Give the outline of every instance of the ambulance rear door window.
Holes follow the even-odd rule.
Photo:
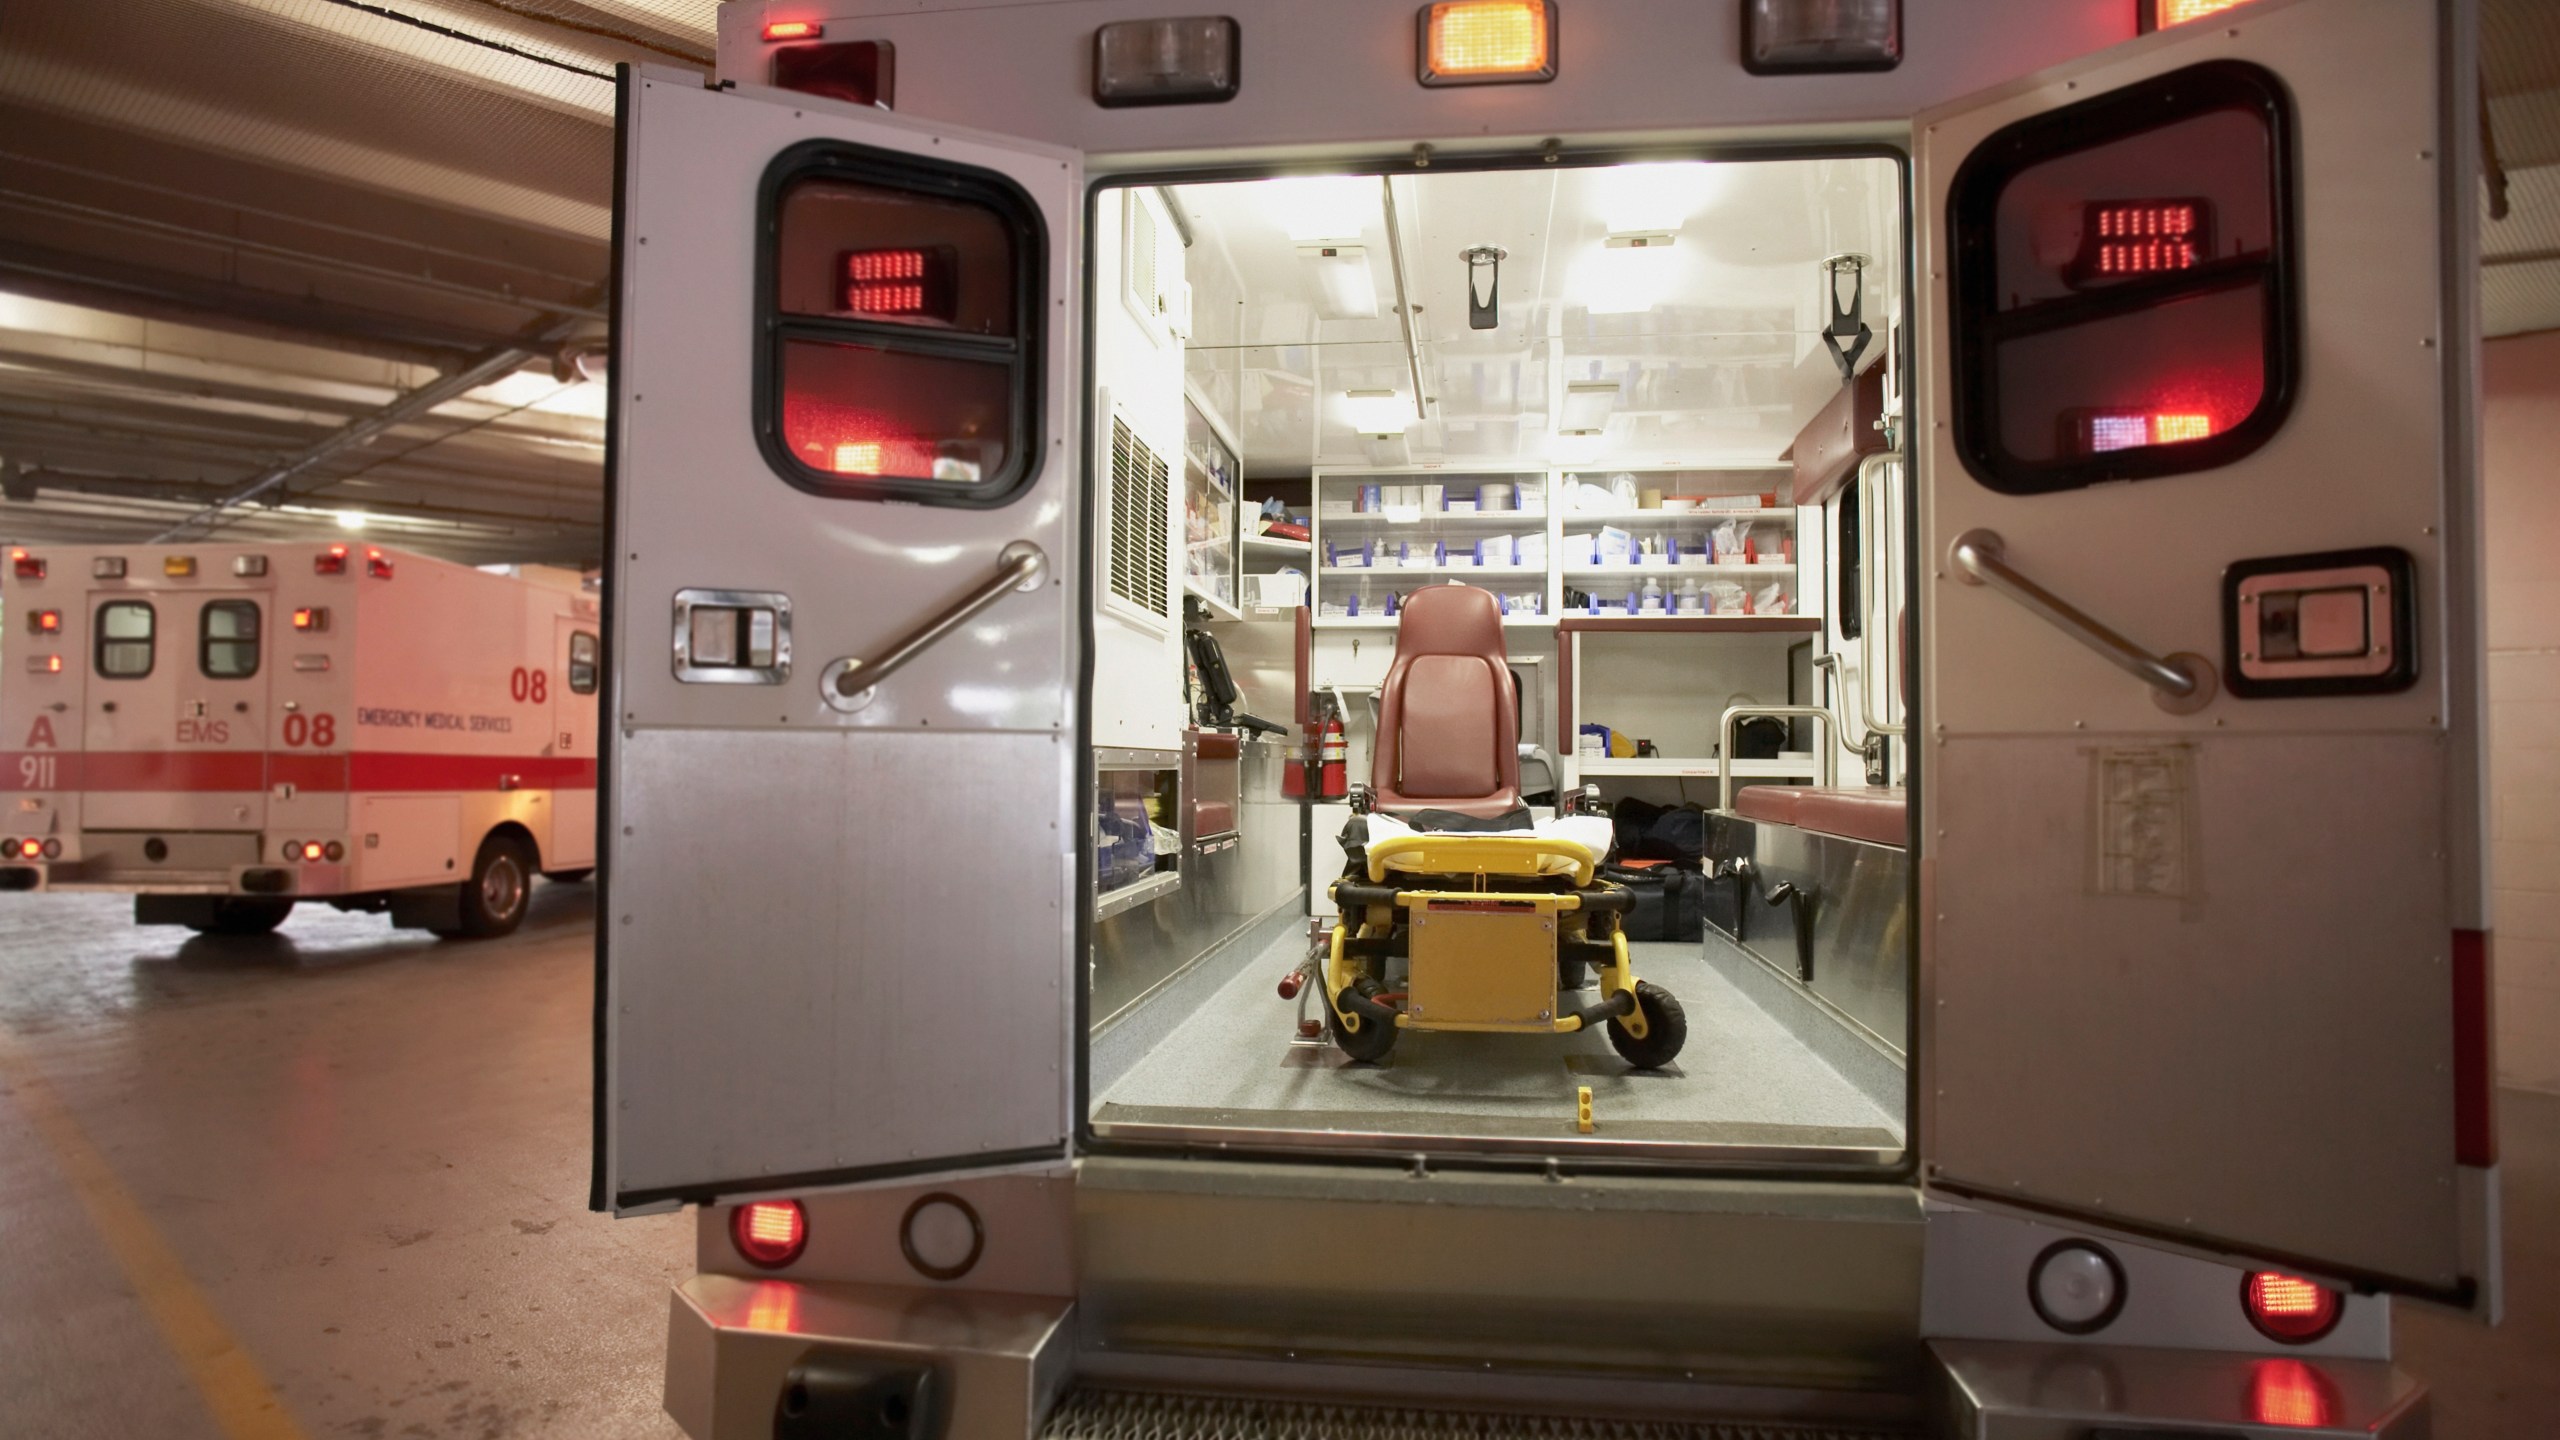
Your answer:
[[[118,679],[147,677],[154,669],[156,649],[156,612],[150,602],[120,600],[105,602],[98,611],[95,668],[99,676]]]
[[[1949,195],[1956,446],[1970,474],[1997,492],[2031,494],[2213,469],[2247,456],[2279,429],[2290,407],[2298,362],[2298,239],[2293,229],[2291,108],[2280,82],[2262,67],[2219,60],[2170,73],[2006,128],[1979,146],[1959,173]]]
[[[783,153],[764,177],[756,424],[765,458],[786,482],[819,495],[977,506],[1000,504],[1020,491],[1037,470],[1045,231],[1034,202],[1004,175],[836,142],[811,142]]]
[[[200,618],[200,670],[207,678],[240,679],[254,677],[260,665],[260,607],[252,600],[214,600],[205,603]]]
[[[593,694],[598,690],[597,636],[589,632],[571,632],[567,673],[569,688],[575,694]]]

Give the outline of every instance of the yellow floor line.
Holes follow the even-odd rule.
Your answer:
[[[304,1434],[251,1356],[221,1321],[208,1297],[192,1281],[169,1245],[85,1134],[32,1060],[5,1030],[0,1028],[0,1077],[53,1153],[105,1242],[229,1440],[303,1440]]]

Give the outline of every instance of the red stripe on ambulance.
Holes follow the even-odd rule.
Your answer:
[[[286,783],[304,792],[459,792],[510,789],[593,789],[597,778],[593,759],[379,752],[340,754],[239,751],[34,751],[0,754],[0,783],[20,791],[95,791],[172,793],[255,792]],[[20,763],[31,758],[50,763],[41,768]]]

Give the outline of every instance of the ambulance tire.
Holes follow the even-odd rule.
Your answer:
[[[471,877],[460,886],[459,903],[461,925],[454,929],[438,929],[433,932],[446,939],[489,939],[511,934],[521,923],[528,907],[534,863],[528,848],[513,836],[494,834],[485,839],[476,856]]]
[[[1656,1069],[1670,1062],[1679,1054],[1686,1040],[1686,1022],[1683,1007],[1667,990],[1648,981],[1638,981],[1634,992],[1646,1025],[1646,1034],[1638,1039],[1613,1018],[1606,1027],[1611,1045],[1630,1065],[1639,1070]]]
[[[277,928],[291,915],[295,901],[254,897],[224,897],[214,901],[210,914],[202,920],[188,920],[188,928],[203,934],[243,937],[267,935]]]
[[[579,883],[588,879],[595,873],[593,867],[585,867],[572,869],[544,872],[544,878],[554,883],[567,884]]]
[[[1336,1045],[1353,1060],[1375,1063],[1383,1060],[1392,1049],[1398,1036],[1397,1027],[1379,1025],[1363,1017],[1357,1032],[1346,1029],[1340,1014],[1330,1003],[1325,1007],[1328,1028]],[[1351,989],[1364,998],[1372,998],[1381,991],[1376,981],[1362,975],[1352,980]]]

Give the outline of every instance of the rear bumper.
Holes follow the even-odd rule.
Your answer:
[[[332,865],[240,865],[218,870],[130,866],[104,860],[81,860],[42,865],[6,867],[8,873],[0,876],[0,889],[68,893],[109,893],[252,897],[257,898],[318,898],[345,893],[346,868]]]

